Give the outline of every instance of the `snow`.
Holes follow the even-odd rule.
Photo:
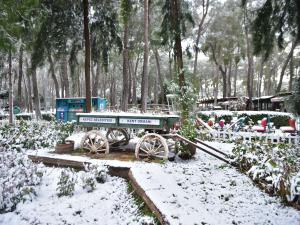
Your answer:
[[[54,225],[67,224],[104,224],[108,225],[139,224],[154,222],[152,218],[140,215],[138,207],[134,202],[132,195],[127,192],[127,185],[124,179],[113,177],[108,177],[108,181],[102,184],[97,183],[96,189],[90,193],[86,192],[81,186],[75,185],[75,192],[72,197],[66,196],[58,198],[56,189],[59,176],[62,169],[56,168],[48,168],[44,175],[42,184],[38,190],[37,195],[33,201],[19,204],[14,212],[4,214],[0,214],[0,224],[7,225],[17,225],[40,224]],[[84,172],[77,172],[79,178]]]
[[[78,113],[75,115],[80,116],[87,116],[85,115],[92,116],[106,116],[123,117],[145,117],[158,118],[165,117],[163,118],[176,117],[180,118],[179,117],[178,115],[163,114],[159,114],[153,113],[154,114],[148,113],[139,113],[121,112],[93,112],[91,113]]]
[[[279,198],[271,197],[256,187],[248,176],[239,172],[234,168],[198,150],[193,160],[185,161],[176,158],[175,162],[166,162],[162,164],[133,161],[126,162],[115,160],[105,160],[91,159],[86,156],[74,156],[63,154],[54,154],[52,148],[34,150],[27,150],[26,154],[73,160],[81,162],[88,162],[102,166],[126,167],[131,169],[133,176],[165,217],[172,225],[207,224],[271,224],[290,225],[299,224],[300,218],[300,213],[291,207],[286,207],[281,203]],[[64,197],[58,198],[56,189],[59,175],[62,169],[47,168],[40,185],[35,186],[37,195],[23,203],[19,203],[15,211],[10,213],[0,214],[0,225],[55,224],[141,224],[152,219],[139,215],[137,206],[133,201],[131,194],[127,194],[126,182],[122,179],[114,177],[108,177],[108,181],[103,184],[98,184],[93,192],[87,193],[78,183],[75,187],[74,197]],[[44,141],[50,142],[55,136],[52,128],[36,130]],[[231,152],[234,144],[211,142],[205,142],[227,153]],[[300,173],[292,180],[292,194],[299,193]],[[84,133],[79,133],[68,138],[74,140],[76,145],[80,142]],[[25,143],[32,139],[36,143],[38,139],[29,137],[30,135],[22,133],[21,141]],[[133,150],[137,139],[129,142]],[[35,134],[31,128],[25,132]],[[6,142],[11,145],[18,141]],[[78,178],[84,172],[78,172]],[[4,138],[8,138],[9,134],[5,134]],[[45,145],[37,145],[38,149]]]
[[[292,113],[283,112],[269,111],[238,111],[238,115],[246,114],[247,115],[257,115],[266,114],[272,116],[283,116],[294,117]]]
[[[178,159],[174,162],[166,162],[165,164],[134,162],[123,162],[115,160],[102,160],[90,159],[86,157],[63,155],[54,155],[58,158],[86,161],[103,165],[104,164],[117,167],[130,167],[133,175],[140,185],[169,222],[173,225],[182,224],[186,225],[193,224],[267,224],[290,225],[299,224],[300,218],[300,213],[296,210],[290,207],[286,207],[281,203],[279,198],[271,197],[257,188],[247,176],[239,172],[234,168],[198,150],[193,160],[187,161],[182,161]],[[213,142],[205,142],[228,153],[229,153],[234,145],[233,144]],[[45,152],[41,155],[49,156],[52,154]]]
[[[269,111],[236,111],[220,110],[217,110],[213,111],[199,111],[199,113],[209,116],[210,116],[213,114],[219,116],[217,117],[228,116],[233,116],[236,112],[238,116],[240,116],[244,114],[249,115],[257,115],[266,114],[272,116],[283,116],[294,117],[292,113],[283,112]]]
[[[154,202],[162,211],[171,224],[248,224],[276,224],[285,225],[299,224],[300,218],[299,212],[292,208],[285,207],[281,204],[279,199],[269,196],[254,186],[251,180],[237,171],[233,168],[201,152],[197,152],[195,161],[185,162],[167,163],[163,166],[150,164],[146,167],[133,167],[132,172],[134,176]],[[223,151],[228,151],[227,146]]]
[[[70,136],[67,139],[66,137],[66,141],[74,141],[74,149],[79,149],[81,145],[81,142],[84,137],[87,134],[84,132],[77,132],[79,133],[75,133]]]
[[[218,116],[216,117],[229,116],[233,116],[233,112],[232,111],[224,110],[217,110],[213,111],[201,111],[197,112],[207,116],[211,116],[212,114]]]

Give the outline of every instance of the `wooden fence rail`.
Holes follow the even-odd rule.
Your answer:
[[[267,133],[247,132],[242,132],[222,131],[212,131],[211,134],[213,140],[218,141],[234,141],[238,138],[245,140],[251,141],[252,140],[260,140],[271,143],[286,143],[297,146],[300,146],[300,136],[296,135],[287,134]]]

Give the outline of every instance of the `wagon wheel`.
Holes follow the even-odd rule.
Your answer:
[[[128,133],[125,129],[121,129],[111,128],[107,131],[106,136],[106,137],[109,143],[112,147],[123,146],[121,145],[126,145],[130,142],[129,141],[130,138]]]
[[[107,140],[100,132],[96,130],[92,130],[92,131],[87,132],[85,136],[83,138],[81,142],[81,148],[85,149],[90,151],[90,153],[103,153],[108,154],[109,152],[109,144]]]
[[[135,155],[137,159],[144,157],[152,158],[156,158],[167,159],[168,157],[169,151],[168,146],[166,141],[161,135],[154,133],[150,133],[145,135],[139,140],[139,141],[136,146],[135,151]]]

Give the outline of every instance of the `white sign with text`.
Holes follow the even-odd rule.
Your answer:
[[[99,123],[112,124],[116,123],[116,119],[114,118],[105,118],[89,117],[80,117],[79,120],[79,122],[92,123]]]
[[[138,118],[140,119],[128,118],[120,118],[119,121],[120,124],[125,124],[142,125],[160,125],[160,120],[156,119],[142,119]]]

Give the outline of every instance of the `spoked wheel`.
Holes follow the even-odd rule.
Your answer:
[[[112,147],[116,147],[124,145],[126,145],[130,142],[129,141],[130,138],[128,133],[125,129],[121,129],[111,128],[107,131],[106,136],[106,137],[109,143]]]
[[[136,158],[139,159],[145,157],[150,158],[154,158],[167,159],[168,157],[169,152],[167,143],[165,139],[160,135],[155,133],[150,133],[145,135],[139,140],[139,141],[136,146],[135,153]]]
[[[96,130],[92,130],[92,131],[87,132],[85,136],[83,138],[81,142],[81,148],[88,150],[91,153],[103,153],[108,154],[109,152],[109,144],[107,140],[100,132]]]

